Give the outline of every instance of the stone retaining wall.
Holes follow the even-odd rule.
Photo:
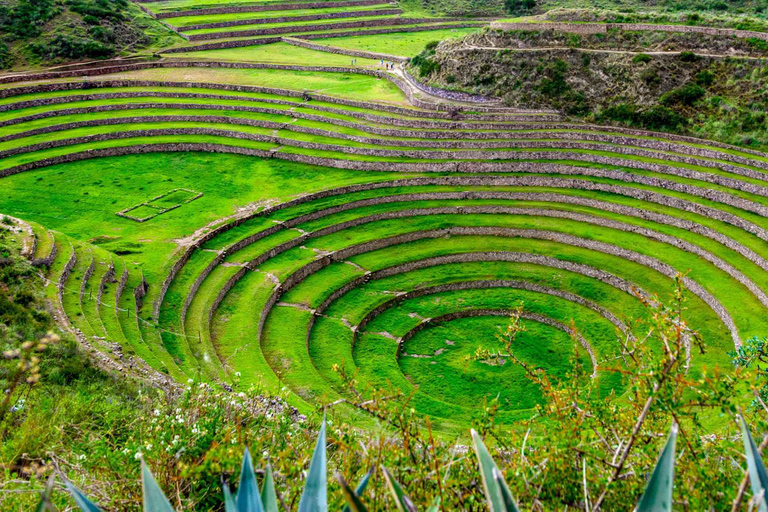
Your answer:
[[[544,130],[555,129],[583,131],[607,131],[634,136],[663,138],[672,141],[694,144],[705,144],[709,146],[737,151],[768,159],[768,154],[755,150],[693,137],[626,128],[573,123],[541,123],[542,116],[527,116],[535,121],[527,124],[473,124],[454,122],[439,124],[414,124],[412,127],[446,129],[501,129],[505,130],[534,129]],[[232,91],[266,93],[294,97],[302,97],[303,92],[270,88],[183,82],[116,80],[105,80],[96,82],[73,82],[28,86],[0,89],[0,98],[45,92],[81,90],[116,87],[153,87],[206,88]],[[291,105],[297,105],[297,102],[264,98],[207,94],[146,91],[126,93],[101,93],[23,101],[0,106],[2,112],[18,109],[99,99],[146,97],[185,97],[194,98],[251,101]],[[419,117],[425,116],[446,119],[454,115],[440,112],[427,112],[382,104],[356,101],[322,95],[311,95],[319,101]],[[304,107],[325,112],[337,113],[388,124],[406,126],[402,119],[377,116],[316,105],[303,103]],[[197,108],[237,110],[241,107],[210,104],[204,105],[196,104],[188,107],[183,104],[173,104],[179,108]],[[0,123],[1,126],[38,119],[57,114],[46,112],[26,117],[21,121],[10,120]],[[409,137],[410,132],[382,129],[378,134]],[[100,110],[131,108],[130,104],[92,107]],[[487,115],[460,114],[460,118],[473,119],[488,119]],[[429,134],[437,138],[455,138],[456,134],[447,132]],[[68,109],[67,113],[86,113],[89,109]],[[326,118],[316,117],[311,119],[333,122]],[[482,137],[476,133],[463,136]],[[152,108],[148,106],[138,106],[135,108]],[[494,132],[488,135],[496,137]],[[510,116],[499,116],[504,119]],[[360,125],[349,125],[354,128]]]
[[[139,80],[101,80],[95,81],[42,84],[0,89],[0,99],[20,95],[50,92],[84,90],[119,87],[163,87],[208,89],[238,92],[263,93],[303,99],[305,103],[267,98],[255,98],[243,96],[151,91],[141,92],[93,93],[85,95],[44,98],[0,105],[0,112],[37,106],[60,104],[86,100],[145,97],[195,98],[248,101],[296,106],[300,105],[310,109],[339,114],[402,126],[412,126],[413,120],[385,117],[363,113],[313,104],[313,100],[347,106],[373,110],[419,118],[453,120],[441,124],[413,125],[413,127],[451,128],[494,127],[502,127],[506,125],[459,124],[456,120],[465,120],[553,121],[561,116],[519,115],[499,114],[492,110],[485,114],[464,113],[460,111],[447,112],[427,111],[375,102],[359,101],[303,91],[290,90],[255,86],[243,86],[198,82],[182,82]],[[481,107],[471,106],[472,111],[482,111]],[[214,109],[219,107],[210,103],[206,108]],[[393,78],[388,73],[380,72],[388,79]],[[428,103],[427,108],[436,108],[434,104]],[[558,125],[552,124],[552,128],[569,125]]]
[[[116,288],[115,297],[115,308],[119,311],[119,302],[123,292],[126,286],[129,275],[128,271],[126,267],[121,275]]]
[[[407,70],[403,69],[404,75],[410,84],[426,93],[449,100],[462,102],[479,103],[499,103],[499,99],[479,95],[475,95],[457,91],[451,91],[423,84],[410,75]]]
[[[305,265],[285,279],[274,291],[261,313],[257,332],[260,340],[267,316],[282,295],[307,277],[336,261],[343,261],[353,256],[364,253],[418,240],[440,238],[454,236],[495,236],[511,238],[522,238],[544,240],[587,249],[615,256],[645,266],[675,280],[678,273],[674,268],[654,258],[610,244],[550,231],[491,227],[452,227],[450,228],[412,232],[346,247]],[[741,342],[738,331],[731,317],[718,300],[692,279],[684,277],[685,287],[711,308],[730,332],[735,346],[739,347]]]
[[[91,262],[84,274],[80,284],[80,290],[79,299],[82,305],[84,297],[87,284],[93,274],[95,267],[95,258],[92,258]]]
[[[367,58],[377,60],[386,60],[396,62],[406,62],[410,60],[408,57],[397,56],[381,53],[359,50],[355,50],[327,45],[315,44],[307,40],[293,37],[283,37],[282,41],[289,44],[317,51],[321,51],[329,53],[346,55],[354,57]]]
[[[50,268],[54,261],[58,253],[58,245],[54,237],[49,232],[49,236],[53,239],[51,250],[48,255],[43,258],[37,258],[32,260],[31,264],[36,267],[43,267]]]
[[[486,308],[478,308],[452,312],[434,318],[426,319],[421,323],[404,334],[398,341],[398,345],[396,357],[400,358],[405,344],[414,336],[419,332],[437,323],[441,323],[463,318],[482,316],[501,316],[508,317],[514,312],[513,310]],[[556,328],[572,336],[575,336],[580,345],[584,348],[591,360],[593,371],[591,375],[592,379],[596,377],[598,368],[597,361],[591,346],[582,335],[575,331],[569,326],[563,323],[540,314],[522,311],[520,314],[520,318],[531,320]]]
[[[388,26],[430,24],[449,22],[464,21],[464,18],[384,18],[379,19],[332,23],[325,23],[306,25],[292,25],[260,29],[194,34],[189,34],[187,38],[191,42],[241,37],[266,36],[280,34],[309,32],[344,29]]]
[[[492,206],[436,207],[394,211],[371,215],[336,224],[313,232],[309,232],[272,248],[249,262],[247,266],[253,270],[275,256],[303,244],[308,240],[325,236],[365,224],[378,221],[423,216],[461,214],[493,214],[537,216],[566,219],[620,231],[639,234],[649,239],[673,246],[708,261],[743,285],[764,305],[768,308],[768,296],[750,279],[726,262],[701,248],[684,240],[646,228],[612,220],[573,212],[535,208],[510,207],[496,205]],[[296,219],[286,228],[310,220],[311,218]],[[212,265],[203,273],[207,275],[216,265]],[[200,282],[205,277],[201,275]]]
[[[95,107],[64,109],[15,118],[0,122],[1,127],[57,116],[128,109],[163,108],[209,110],[227,110],[276,114],[323,122],[392,137],[403,137],[456,138],[458,134],[451,132],[429,132],[382,128],[308,114],[290,113],[284,110],[259,107],[232,106],[212,104],[162,104],[150,103],[138,104],[133,103],[121,105],[104,105]],[[617,145],[631,145],[649,148],[658,151],[669,151],[716,159],[720,159],[765,169],[768,165],[761,161],[693,146],[673,144],[660,140],[635,139],[612,134],[577,132],[555,132],[556,138],[605,142]],[[231,124],[244,124],[255,126],[273,127],[285,124],[226,117],[204,116],[153,116],[106,119],[52,126],[1,137],[0,142],[32,135],[60,131],[63,127],[90,126],[134,122],[142,120],[164,120],[222,122],[223,118]],[[392,141],[342,134],[338,132],[287,125],[285,129],[374,144],[450,148],[475,147],[508,147],[508,143],[479,144],[465,141],[438,142],[426,141]],[[557,124],[527,124],[479,125],[512,130],[543,130],[566,127],[575,130],[587,130],[604,131],[611,128],[588,125]],[[543,134],[531,132],[507,133],[503,132],[461,133],[462,138],[481,139],[541,138]],[[48,98],[6,105],[10,108],[25,108],[52,104]],[[97,95],[78,96],[78,101],[112,98],[116,95]],[[140,97],[155,93],[116,93],[117,98],[127,94],[131,97]],[[218,99],[249,99],[246,97],[228,97],[224,95],[204,95],[207,99],[212,96]],[[380,122],[387,122],[388,117],[372,116],[365,119]],[[293,102],[266,99],[261,101],[295,105]],[[418,127],[427,128],[434,125],[413,121]],[[176,97],[188,97],[183,93],[168,93]],[[733,149],[727,145],[714,143],[709,145]],[[350,117],[359,117],[359,112],[349,111]],[[60,103],[61,98],[52,98],[53,104]],[[332,108],[334,113],[343,113],[347,111]],[[700,144],[709,142],[694,139]],[[462,127],[468,124],[452,123]],[[311,104],[306,104],[307,108],[312,108]],[[625,130],[617,129],[620,133]]]
[[[198,135],[217,136],[319,150],[340,152],[347,154],[386,157],[403,157],[421,159],[488,160],[570,160],[639,169],[656,173],[683,177],[711,183],[761,196],[768,197],[767,187],[736,179],[663,164],[589,154],[552,151],[470,151],[389,150],[370,148],[360,148],[300,141],[275,136],[206,128],[167,128],[105,133],[67,139],[56,140],[0,151],[0,158],[60,147],[101,141],[173,135]],[[258,157],[269,152],[273,157],[341,168],[391,170],[394,162],[360,162],[341,159],[337,161],[321,157],[254,150],[247,151],[258,151]],[[768,208],[753,201],[739,198],[725,192],[711,190],[675,182],[674,189],[702,197],[715,198],[721,202],[768,217]],[[608,170],[577,167],[562,167],[560,173],[605,177],[646,184],[655,184],[658,178]],[[497,163],[480,162],[455,162],[453,170],[457,172],[495,172],[503,171]],[[719,163],[718,167],[743,175],[764,175],[753,171]],[[15,168],[0,171],[0,177],[10,174]],[[624,148],[630,154],[643,152],[630,148]],[[540,166],[523,172],[542,172]],[[687,157],[678,157],[682,160],[697,162]],[[427,166],[429,162],[415,165]]]
[[[436,185],[455,186],[519,186],[561,188],[568,189],[572,188],[604,192],[628,197],[669,207],[696,214],[733,225],[768,241],[768,231],[735,215],[720,210],[655,192],[627,187],[581,180],[558,178],[517,176],[515,177],[469,177],[415,178],[346,186],[319,192],[273,206],[223,225],[202,236],[177,259],[163,282],[160,297],[156,303],[155,314],[159,311],[165,292],[177,274],[195,250],[222,233],[254,218],[268,215],[277,211],[317,199],[362,191],[393,187]],[[222,252],[229,254],[255,240],[260,236],[258,233],[236,243]],[[231,279],[227,284],[227,290],[235,284]],[[568,197],[552,194],[556,197]],[[223,300],[224,293],[219,300]]]
[[[302,34],[302,38],[309,40],[340,37],[385,34],[389,33],[412,32],[467,28],[481,26],[477,23],[468,23],[458,23],[439,25],[428,25],[412,27],[369,29],[353,31],[346,30],[314,34]],[[280,37],[264,37],[241,40],[224,41],[173,48],[161,51],[164,54],[219,49],[237,48],[271,43],[280,41]]]
[[[143,306],[143,300],[147,293],[149,289],[149,285],[146,281],[142,275],[142,280],[140,284],[135,287],[133,292],[135,304],[135,315],[137,319],[138,324],[139,314]]]
[[[116,282],[115,273],[115,269],[114,264],[111,260],[107,270],[102,277],[99,284],[97,295],[97,304],[101,307],[101,301],[106,284]]]
[[[762,181],[768,180],[766,174],[752,169],[710,162],[671,154],[659,155],[655,152],[670,152],[736,163],[768,170],[768,163],[722,152],[684,145],[671,144],[666,142],[596,133],[578,134],[567,132],[554,133],[555,138],[570,139],[544,142],[514,141],[491,142],[471,141],[394,140],[352,135],[336,131],[297,126],[281,122],[223,116],[201,115],[150,115],[96,119],[53,125],[0,137],[1,142],[86,127],[118,125],[138,123],[178,123],[182,122],[217,123],[241,126],[249,126],[316,135],[374,145],[388,146],[449,149],[553,148],[603,151],[658,159],[708,167],[714,165],[723,170]],[[268,113],[321,121],[318,116],[296,115],[276,109],[256,109],[250,111]],[[498,138],[541,138],[541,133],[507,133],[508,137]],[[334,124],[367,131],[369,126],[346,122],[330,122]],[[108,109],[82,109],[82,113],[114,110],[110,104]],[[405,137],[418,137],[426,132],[410,131]],[[145,108],[158,108],[158,104],[144,104]],[[600,144],[585,143],[579,139],[587,139]],[[179,104],[182,109],[195,106],[188,104]],[[486,135],[501,136],[497,133],[480,132]]]
[[[196,9],[181,11],[171,11],[152,14],[156,19],[164,19],[176,17],[199,16],[217,14],[225,14],[251,12],[306,9],[315,9],[337,7],[345,7],[375,5],[379,5],[390,3],[383,0],[354,0],[348,1],[309,2],[274,4],[256,4],[241,6],[234,6],[214,8]]]
[[[211,50],[236,48],[260,45],[276,43],[281,41],[280,36],[272,36],[245,40],[225,41],[187,46],[176,47],[162,50],[162,54],[170,54],[192,52]]]
[[[77,262],[77,256],[73,246],[70,243],[70,248],[73,249],[69,259],[62,270],[57,283],[57,293],[58,301],[61,306],[62,311],[64,311],[63,306],[63,295],[64,287],[67,281],[69,276],[74,268]],[[66,319],[66,312],[64,316]]]
[[[548,30],[586,35],[591,34],[605,34],[608,30],[669,32],[680,33],[696,33],[719,36],[742,38],[755,38],[768,41],[768,33],[762,32],[722,28],[682,25],[672,25],[632,23],[577,23],[557,22],[533,23],[491,22],[491,28],[509,31],[517,30],[522,31],[544,31]]]
[[[275,17],[237,20],[209,23],[203,23],[176,28],[180,31],[188,31],[204,29],[233,27],[237,26],[280,23],[287,23],[303,21],[310,21],[328,19],[351,18],[363,16],[379,16],[398,15],[404,12],[400,9],[378,9],[367,11],[351,11],[327,13],[308,15]]]
[[[295,217],[249,236],[227,247],[198,277],[186,301],[182,313],[182,318],[199,285],[216,266],[228,256],[255,242],[284,229],[289,229],[301,224],[349,210],[388,203],[411,201],[485,199],[506,199],[536,201],[542,200],[570,204],[575,204],[649,220],[702,234],[738,252],[768,271],[768,261],[727,236],[696,223],[631,207],[573,196],[563,196],[555,194],[479,191],[475,192],[451,192],[404,194],[400,196],[382,196],[342,204]],[[327,228],[318,233],[308,233],[273,248],[250,261],[246,266],[253,270],[274,256],[304,243],[309,239],[333,233],[368,222],[421,215],[458,214],[507,214],[541,216],[569,219],[628,232],[638,233],[648,238],[672,245],[709,261],[748,288],[768,308],[768,297],[748,278],[729,264],[697,246],[680,239],[641,227],[593,216],[569,212],[536,208],[512,208],[500,206],[469,206],[465,207],[442,207],[395,211],[361,218]],[[231,288],[244,274],[244,270],[231,278],[215,303],[217,305]],[[374,273],[358,278],[366,280],[375,278]],[[322,304],[318,308],[318,314],[325,308]],[[335,292],[327,301],[335,300]]]
[[[46,166],[98,157],[146,153],[161,151],[199,151],[233,153],[268,158],[278,158],[308,164],[347,169],[395,172],[520,172],[566,174],[577,174],[604,177],[632,183],[638,183],[689,194],[736,207],[765,216],[766,207],[716,190],[699,188],[675,182],[617,171],[602,171],[597,169],[579,168],[558,164],[546,164],[534,162],[490,163],[467,162],[455,163],[436,163],[362,162],[267,151],[208,143],[162,143],[137,145],[92,150],[53,157],[9,168],[0,172],[0,177]],[[768,231],[737,216],[715,209],[709,209],[714,218],[738,226],[768,242]],[[593,190],[600,190],[603,184],[588,181],[578,187]],[[695,208],[688,210],[701,214],[707,207],[694,202]],[[629,188],[626,195],[645,191]]]

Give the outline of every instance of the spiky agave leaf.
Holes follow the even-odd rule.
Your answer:
[[[515,503],[511,492],[502,474],[498,468],[494,467],[492,471],[494,480],[495,480],[500,492],[503,504],[506,508],[504,509],[508,511],[513,511],[518,510]]]
[[[392,494],[397,508],[401,512],[417,512],[417,508],[409,497],[404,491],[400,485],[389,471],[382,465],[381,467],[386,483]]]
[[[675,448],[678,429],[678,425],[673,423],[666,445],[662,451],[644,492],[636,508],[636,512],[651,512],[672,511],[672,498],[675,463]]]
[[[768,473],[766,469],[743,416],[740,416],[741,424],[749,475],[753,494],[753,500],[757,500],[758,512],[768,512],[768,503],[766,500],[766,492],[768,492]]]
[[[265,477],[262,484],[261,497],[263,506],[265,512],[278,512],[277,498],[276,493],[272,468],[269,463],[266,468]]]
[[[151,472],[142,459],[142,471],[143,507],[143,512],[174,512],[173,508],[158,485]]]
[[[324,415],[320,431],[314,452],[312,457],[305,487],[300,500],[298,512],[325,512],[327,509],[327,479],[326,468],[327,464],[326,457],[326,420]]]
[[[248,448],[246,448],[242,459],[240,479],[235,501],[237,512],[263,512],[263,506],[250,454]]]
[[[336,479],[340,485],[345,499],[348,504],[344,508],[343,510],[347,511],[351,510],[353,512],[367,512],[367,507],[364,505],[357,492],[351,489],[351,488],[341,474],[337,472],[335,475]]]
[[[429,507],[427,508],[425,512],[438,512],[440,509],[441,498],[438,496],[433,499],[433,500]]]
[[[55,474],[51,474],[48,479],[45,487],[41,495],[40,501],[36,507],[35,512],[44,512],[47,510],[55,510],[50,500],[50,496],[53,488],[55,478]]]
[[[100,508],[92,502],[78,489],[69,481],[65,478],[63,478],[67,491],[74,500],[77,506],[84,512],[100,512]]]
[[[491,512],[519,512],[511,493],[502,475],[488,451],[478,433],[472,428],[471,434],[479,464],[480,471],[486,496],[487,503]]]
[[[225,512],[238,512],[234,497],[233,496],[227,483],[224,483],[223,486],[224,502],[225,508]]]
[[[371,468],[363,477],[358,484],[355,490],[354,489],[354,493],[358,498],[362,495],[373,473],[374,469],[375,468]],[[350,512],[350,505],[345,505],[342,510],[342,512]]]

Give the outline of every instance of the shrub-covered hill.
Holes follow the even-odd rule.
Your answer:
[[[127,0],[0,0],[0,68],[23,68],[56,64],[72,61],[107,58],[140,50],[166,46],[179,40],[178,36],[143,12],[133,3]]]
[[[766,44],[761,40],[687,33],[609,31],[605,34],[579,35],[549,31],[533,32],[488,30],[430,47],[412,60],[410,73],[435,86],[501,98],[507,105],[558,109],[566,114],[604,123],[613,121],[648,129],[693,134],[737,144],[759,147],[768,145],[765,116],[768,73],[765,66]]]

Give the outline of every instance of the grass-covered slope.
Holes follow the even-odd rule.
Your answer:
[[[0,69],[10,68],[23,69],[33,66],[47,66],[75,61],[102,59],[156,49],[173,43],[179,38],[174,33],[141,11],[136,4],[126,0],[70,0],[59,2],[51,0],[4,0],[0,5]]]

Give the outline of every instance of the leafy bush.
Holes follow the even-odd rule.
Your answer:
[[[746,112],[741,116],[740,121],[741,131],[746,132],[750,132],[764,128],[766,124],[766,116],[765,112]]]
[[[643,64],[651,62],[652,58],[650,55],[643,53],[637,53],[633,58],[633,63],[640,64],[638,63],[643,63]]]
[[[647,85],[651,86],[655,86],[661,84],[661,78],[658,71],[655,67],[648,67],[641,72],[640,77]]]
[[[0,42],[0,69],[5,69],[11,67],[13,61],[13,57],[9,47],[6,43]]]
[[[686,119],[670,109],[666,107],[658,105],[647,110],[641,109],[638,105],[625,103],[613,106],[602,111],[598,116],[598,120],[603,121],[617,121],[631,126],[654,130],[659,130],[676,131],[687,124]]]
[[[429,75],[434,72],[439,72],[440,68],[440,64],[431,58],[434,53],[434,46],[431,50],[427,44],[428,48],[423,51],[418,55],[411,59],[411,65],[417,68],[420,77],[424,77]]]
[[[88,39],[65,35],[58,35],[45,42],[29,45],[32,52],[39,57],[48,59],[61,58],[73,59],[88,58],[97,58],[108,57],[114,54],[114,47],[92,39]]]
[[[67,0],[66,3],[70,10],[83,16],[88,16],[99,19],[111,19],[117,21],[123,20],[124,18],[122,11],[127,7],[127,0]]]
[[[680,105],[691,106],[697,101],[705,96],[706,92],[704,88],[697,84],[688,84],[665,93],[660,99],[661,104],[668,106],[678,104]]]
[[[707,87],[713,84],[715,76],[714,73],[708,70],[704,70],[697,74],[696,79],[696,83],[701,86]]]
[[[561,96],[571,89],[565,80],[568,69],[568,64],[561,59],[557,59],[554,63],[549,65],[544,71],[547,76],[541,80],[538,87],[541,93],[550,98]]]
[[[680,53],[679,58],[682,62],[683,62],[689,63],[698,61],[700,57],[693,52],[689,51],[684,51]]]
[[[49,20],[55,16],[58,12],[53,0],[20,0],[12,6],[4,3],[0,5],[0,28],[2,32],[7,32],[16,38],[21,39],[35,37],[41,34],[41,27]]]
[[[532,10],[536,7],[536,0],[505,0],[504,3],[505,10],[510,14],[515,15],[526,13]]]

